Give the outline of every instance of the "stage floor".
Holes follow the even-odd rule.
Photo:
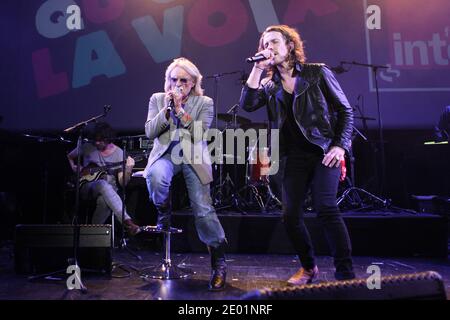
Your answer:
[[[352,243],[353,256],[415,257],[432,258],[448,258],[448,221],[445,217],[433,214],[415,213],[405,210],[386,210],[360,212],[356,211],[349,211],[342,213],[343,219],[347,226]],[[281,212],[275,211],[269,213],[251,212],[244,214],[237,212],[226,212],[222,211],[217,214],[225,231],[229,245],[228,252],[244,254],[296,254],[286,234],[285,226],[282,222]],[[183,233],[172,237],[172,248],[178,252],[189,253],[195,252],[200,253],[205,251],[205,245],[199,241],[196,230],[193,215],[189,210],[173,212],[172,225],[184,229]],[[329,246],[326,240],[322,225],[314,212],[306,212],[305,217],[305,223],[309,231],[314,247],[314,252],[318,255],[326,256],[330,254]]]
[[[66,290],[66,280],[42,280],[31,282],[23,275],[15,275],[14,270],[14,260],[12,256],[13,249],[11,244],[0,248],[0,300],[14,300],[18,299],[35,300],[180,300],[212,300],[237,299],[249,291],[266,287],[273,288],[283,288],[288,277],[298,270],[299,263],[295,255],[249,254],[227,254],[229,268],[227,286],[225,290],[220,292],[208,292],[207,285],[210,273],[209,255],[202,253],[191,253],[173,254],[172,259],[175,264],[180,264],[195,271],[194,275],[187,279],[177,280],[143,280],[137,271],[151,265],[157,265],[160,261],[162,255],[149,247],[136,248],[136,252],[143,258],[142,263],[125,251],[116,249],[114,261],[129,264],[131,273],[129,276],[119,268],[113,272],[113,278],[98,275],[82,273],[83,280],[88,289],[87,293],[83,294],[78,290]],[[443,278],[447,294],[447,299],[450,298],[450,264],[448,259],[401,258],[354,257],[354,264],[357,277],[365,280],[369,275],[366,271],[368,266],[375,264],[380,267],[382,276],[396,275],[433,270],[439,273]],[[333,266],[331,257],[321,256],[317,259],[320,272],[318,282],[333,281]]]

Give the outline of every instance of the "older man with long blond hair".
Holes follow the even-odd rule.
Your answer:
[[[206,244],[211,255],[211,261],[212,273],[209,285],[209,290],[220,290],[224,287],[226,278],[226,265],[224,249],[226,242],[224,231],[213,207],[210,192],[210,182],[212,182],[212,170],[206,143],[203,139],[203,133],[210,127],[213,117],[213,103],[212,99],[204,95],[201,87],[202,75],[196,66],[186,58],[177,58],[168,67],[165,74],[164,92],[156,93],[151,96],[148,109],[148,116],[145,125],[146,134],[154,143],[144,173],[147,182],[150,198],[158,210],[157,228],[161,230],[170,229],[171,205],[169,199],[169,191],[173,176],[180,172],[184,175],[191,206],[195,219],[195,224],[200,240]]]

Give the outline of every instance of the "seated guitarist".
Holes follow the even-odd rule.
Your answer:
[[[124,184],[124,176],[122,172],[123,150],[112,142],[115,134],[110,125],[106,123],[96,123],[94,130],[94,143],[84,143],[81,147],[81,151],[82,165],[80,177],[83,177],[83,168],[90,166],[106,167],[110,168],[112,164],[116,163],[115,169],[109,169],[103,174],[97,175],[97,178],[82,184],[80,191],[80,199],[87,200],[91,199],[96,201],[96,208],[92,218],[92,224],[103,224],[109,216],[111,211],[113,212],[118,221],[122,221],[122,200],[118,194],[118,182],[122,187]],[[125,210],[124,215],[124,222],[125,228],[132,237],[141,231],[140,227],[136,225]],[[70,164],[73,171],[77,173],[77,159],[78,153],[76,148],[67,155]],[[129,181],[135,162],[130,156],[126,161],[125,184]]]

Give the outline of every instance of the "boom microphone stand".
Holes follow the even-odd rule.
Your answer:
[[[214,79],[213,99],[214,101],[215,106],[214,111],[214,118],[215,122],[214,124],[215,128],[217,128],[218,122],[219,99],[219,89],[220,87],[219,82],[222,77],[229,75],[237,74],[241,74],[244,72],[242,71],[234,71],[230,72],[226,72],[222,73],[214,74],[210,76],[206,76],[204,79]]]
[[[214,79],[213,97],[214,105],[214,128],[218,129],[218,122],[219,98],[219,92],[220,86],[219,82],[222,77],[230,75],[239,74],[243,74],[243,71],[234,71],[230,72],[226,72],[222,73],[214,74],[210,76],[207,76],[203,79]],[[222,171],[223,163],[221,163],[219,169],[219,179],[218,186],[212,189],[215,190],[213,197],[213,201],[216,202],[215,205],[221,206],[223,201],[223,196],[221,186],[225,183],[221,180],[223,179],[222,175]],[[223,154],[222,149],[222,144],[220,147],[221,154]],[[215,141],[217,141],[218,137],[216,132]],[[217,170],[217,163],[216,168]],[[222,161],[224,160],[220,159]]]
[[[347,64],[348,65],[353,65],[358,66],[367,67],[371,68],[373,76],[375,83],[376,95],[376,99],[378,115],[379,140],[380,150],[380,162],[381,180],[379,184],[379,191],[382,196],[385,191],[386,172],[385,165],[385,153],[383,127],[381,111],[379,94],[378,79],[377,75],[378,69],[388,69],[388,67],[383,65],[366,64],[353,61],[351,62],[341,61],[341,65]]]
[[[233,179],[230,178],[228,172],[226,178],[224,182],[219,184],[218,189],[219,194],[222,194],[222,189],[226,187],[227,184],[229,184],[231,188],[231,194],[229,197],[230,205],[224,205],[222,197],[220,197],[218,203],[215,203],[216,207],[218,211],[231,208],[237,210],[243,214],[247,214],[243,208],[249,206],[246,202],[239,194],[236,183],[237,183],[237,163],[235,163],[233,167]],[[237,127],[237,111],[240,104],[234,104],[225,114],[232,114],[233,124],[234,131]],[[223,165],[222,163],[220,166],[219,176],[221,177],[223,173],[222,171]],[[236,154],[233,143],[233,159]]]
[[[70,133],[78,130],[77,149],[77,163],[75,193],[75,210],[72,222],[73,230],[73,257],[68,259],[68,266],[75,266],[76,270],[80,270],[78,263],[78,256],[80,232],[80,228],[78,221],[80,206],[80,190],[81,162],[81,148],[84,128],[91,123],[96,121],[101,118],[106,117],[111,108],[109,105],[105,105],[103,113],[85,121],[75,124],[75,125],[64,130],[64,133]],[[41,278],[45,278],[57,274],[66,273],[67,269],[62,269],[56,271],[31,277],[27,278],[31,281]],[[76,275],[77,283],[83,293],[87,293],[87,287],[83,283],[80,275]]]

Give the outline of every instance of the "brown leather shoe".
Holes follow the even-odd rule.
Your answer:
[[[301,268],[287,281],[289,285],[293,285],[295,286],[308,284],[312,283],[315,278],[317,278],[319,271],[317,266],[316,265],[313,269],[307,270],[303,268]]]
[[[128,233],[130,236],[134,236],[141,232],[141,230],[140,226],[136,225],[132,220],[133,219],[127,219],[123,221],[125,222],[124,223],[125,229]]]

